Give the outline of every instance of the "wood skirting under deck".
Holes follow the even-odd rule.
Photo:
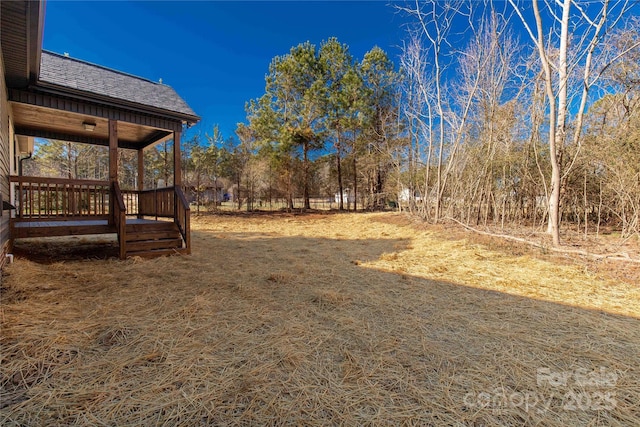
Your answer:
[[[12,222],[12,238],[32,238],[43,237],[66,236],[96,234],[110,234],[118,232],[114,225],[109,225],[108,220],[95,219],[64,221],[59,220],[43,221],[21,221],[14,219]],[[126,220],[127,226],[133,226],[143,224],[150,224],[163,223],[168,221],[159,221],[144,219],[131,218]]]

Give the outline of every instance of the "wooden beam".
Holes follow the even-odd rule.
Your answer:
[[[118,148],[117,121],[110,119],[108,123],[109,147],[109,179],[111,190],[110,188],[109,211],[109,217],[108,222],[111,227],[115,224],[115,209],[114,202],[118,202],[113,200],[114,192],[113,193],[114,184],[117,184],[118,154],[117,150]]]
[[[50,131],[46,130],[23,127],[20,126],[15,128],[14,132],[15,134],[37,138],[62,140],[68,142],[73,142],[84,143],[94,145],[109,146],[109,140],[103,138],[70,134],[63,132]],[[123,148],[128,148],[130,147],[123,146]]]
[[[137,190],[139,191],[143,191],[144,189],[144,149],[139,149],[137,152]]]
[[[37,223],[33,226],[16,226],[22,224],[17,220],[12,218],[13,231],[12,238],[19,238],[48,237],[55,236],[67,236],[93,234],[101,234],[114,233],[115,231],[112,225],[107,222],[103,224],[93,225],[83,225],[87,218],[78,217],[76,221],[62,221]],[[99,219],[104,222],[104,217]]]
[[[181,140],[181,131],[177,129],[174,133],[174,186],[178,187],[181,186],[181,152],[180,148]]]
[[[117,120],[109,120],[109,181],[112,183],[117,182],[118,158],[118,145],[117,124]]]
[[[152,146],[165,140],[170,139],[172,132],[162,130],[158,130],[152,134],[146,139],[140,142],[139,146],[143,148],[145,147]]]
[[[140,208],[141,204],[140,199],[140,194],[144,189],[144,172],[145,174],[144,165],[144,148],[142,148],[137,151],[137,191],[139,192],[137,198],[137,209],[136,209],[138,213],[137,218],[143,218],[144,216]]]
[[[8,101],[13,102],[38,106],[87,115],[152,127],[172,131],[182,129],[182,119],[171,119],[121,108],[107,106],[97,100],[85,99],[71,99],[67,97],[56,94],[48,94],[16,89],[9,89]]]
[[[79,135],[41,129],[29,128],[20,126],[15,128],[14,134],[18,135],[27,136],[36,138],[61,140],[68,142],[75,142],[109,147],[109,139],[96,137]],[[138,150],[142,146],[134,141],[118,139],[119,148]],[[165,135],[160,139],[161,140],[172,134],[161,131]]]

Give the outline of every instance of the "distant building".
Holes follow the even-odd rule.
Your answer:
[[[343,204],[354,203],[355,199],[355,197],[351,189],[344,189],[343,192]],[[338,192],[334,194],[335,203],[339,204],[340,202],[340,193]]]

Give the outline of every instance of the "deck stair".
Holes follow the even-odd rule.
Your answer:
[[[182,236],[177,226],[174,222],[166,221],[158,221],[153,223],[127,224],[125,237],[126,243],[126,256],[154,257],[172,254],[184,251]]]

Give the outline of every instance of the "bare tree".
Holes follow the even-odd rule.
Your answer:
[[[506,81],[511,71],[515,43],[509,41],[504,34],[508,21],[492,7],[477,8],[474,2],[449,2],[431,1],[400,9],[416,19],[418,26],[412,33],[403,55],[404,70],[407,74],[406,97],[413,105],[405,109],[413,132],[413,137],[423,138],[426,148],[424,194],[424,203],[433,203],[433,209],[426,205],[427,216],[433,210],[433,221],[437,223],[443,214],[445,195],[452,193],[448,186],[453,172],[464,169],[458,161],[472,119],[480,104],[484,103],[485,120],[494,116],[502,100]],[[452,32],[454,24],[464,22],[469,30],[463,35]],[[453,66],[457,72],[455,81],[447,80]],[[432,186],[431,178],[432,156],[434,160],[435,178]]]
[[[435,97],[434,80],[431,75],[426,57],[427,53],[418,32],[412,32],[401,56],[401,66],[405,74],[402,90],[404,94],[403,113],[407,117],[408,131],[410,142],[410,178],[407,186],[410,194],[417,188],[421,196],[420,203],[417,203],[418,214],[427,219],[431,219],[431,211],[429,202],[431,189],[431,171],[432,157],[434,150],[434,115],[432,101]],[[421,183],[416,182],[418,165],[422,166],[424,174]],[[412,208],[411,202],[408,208]]]
[[[444,178],[445,146],[447,139],[445,112],[445,106],[447,99],[444,86],[444,76],[451,59],[450,53],[451,45],[450,34],[456,17],[460,14],[470,14],[465,8],[472,3],[454,2],[443,2],[432,0],[422,3],[416,0],[413,6],[397,7],[402,11],[415,18],[418,24],[413,43],[409,45],[413,50],[409,55],[418,55],[426,59],[432,68],[432,77],[435,99],[434,114],[430,114],[429,121],[437,126],[437,154],[434,211],[433,221],[438,222],[441,212],[441,207],[446,179]],[[418,40],[426,45],[424,55],[415,44]],[[422,87],[421,96],[426,95],[426,87],[422,81]],[[413,68],[414,72],[421,73],[420,69]]]
[[[601,42],[603,33],[616,24],[629,8],[629,1],[604,1],[600,4],[581,5],[573,0],[546,0],[542,11],[538,0],[532,0],[531,4],[513,0],[509,0],[536,47],[544,76],[546,97],[549,106],[548,110],[549,128],[548,136],[551,168],[550,191],[548,203],[549,214],[548,231],[551,234],[554,246],[560,246],[560,202],[562,178],[569,172],[573,162],[563,169],[562,161],[568,143],[574,144],[576,153],[579,149],[582,131],[583,117],[590,89],[597,80],[601,72],[594,69],[594,57]],[[574,115],[574,132],[571,141],[567,137],[570,116],[569,105],[570,74],[579,68],[583,70],[580,82],[582,87],[580,105]],[[602,64],[601,70],[607,66]]]

